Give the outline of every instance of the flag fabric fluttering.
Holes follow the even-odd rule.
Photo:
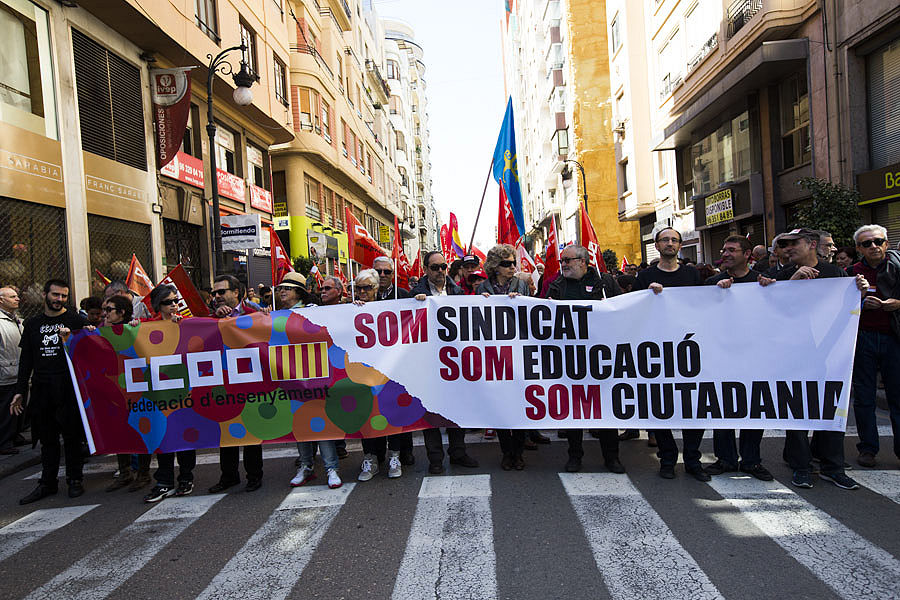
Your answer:
[[[623,254],[621,270],[624,271],[626,265],[630,264],[625,256]]]
[[[465,250],[460,238],[457,217],[453,212],[450,212],[450,223],[449,227],[451,252],[455,257],[460,259],[465,256]]]
[[[478,248],[473,245],[468,249],[468,254],[476,256],[479,260],[482,268],[486,260],[486,254]]]
[[[377,242],[351,212],[350,208],[345,206],[345,223],[347,232],[350,257],[365,268],[371,268],[374,263],[374,259],[379,256],[390,256],[390,253],[380,246]]]
[[[105,286],[112,282],[112,281],[101,272],[97,269],[95,267],[95,272],[99,278],[100,282]]]
[[[600,273],[604,273],[608,271],[602,256],[599,244],[592,224],[585,208],[584,203],[579,202],[580,210],[581,232],[581,238],[582,246],[586,248],[590,256],[590,265],[596,268]]]
[[[350,293],[349,288],[350,286],[348,281],[341,268],[339,263],[336,263],[335,270],[335,276],[340,280],[343,285],[343,296],[348,297]]]
[[[130,290],[142,297],[148,295],[154,286],[152,281],[137,258],[133,253],[125,283]]]
[[[446,224],[441,226],[440,236],[441,246],[441,250],[445,260],[450,261],[452,260],[451,240],[450,229]]]
[[[279,285],[287,273],[294,272],[290,259],[280,239],[274,229],[270,227],[270,244],[272,283],[274,288]]]
[[[205,303],[182,265],[180,263],[160,281],[158,285],[173,285],[176,289],[176,310],[183,317],[210,317],[209,307]],[[153,313],[153,308],[148,295],[143,298],[144,305]]]
[[[525,233],[525,225],[523,205],[518,173],[513,107],[512,97],[508,101],[507,108],[493,156],[493,177],[503,189],[518,231],[517,238]]]
[[[417,253],[416,258],[411,268],[410,275],[420,278],[424,275],[421,262],[421,257],[420,253]]]
[[[560,256],[559,241],[555,219],[551,217],[551,223],[548,237],[545,264],[544,277],[545,285],[553,280],[560,271],[559,254]]]
[[[498,211],[497,244],[510,244],[515,245],[520,236],[511,208],[502,185],[499,188],[499,207]]]
[[[396,271],[396,280],[398,286],[405,289],[409,289],[409,277],[410,265],[403,249],[402,245],[397,216],[395,214],[394,219],[394,240],[391,257]]]
[[[536,271],[536,263],[525,248],[523,244],[516,244],[516,257],[518,270],[531,274]]]

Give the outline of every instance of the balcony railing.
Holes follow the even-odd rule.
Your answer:
[[[374,60],[366,58],[365,65],[371,79],[373,79],[376,84],[376,88],[383,92],[383,102],[387,102],[391,96],[391,91],[387,83],[380,73],[380,70]]]
[[[742,27],[750,21],[752,17],[760,11],[762,7],[762,0],[737,0],[730,5],[727,12],[727,39],[731,39]]]
[[[346,0],[341,0],[341,3],[346,15],[348,19],[352,21],[352,12]]]
[[[718,43],[718,32],[715,32],[689,61],[687,67],[688,72],[692,71],[709,53],[717,47]]]
[[[327,73],[331,79],[335,79],[333,72],[325,60],[315,47],[307,44],[299,44],[290,46],[291,51],[294,52],[312,55],[316,61]]]
[[[662,81],[662,86],[660,90],[660,100],[662,100],[669,96],[674,89],[684,81],[681,75],[674,77],[669,73]]]

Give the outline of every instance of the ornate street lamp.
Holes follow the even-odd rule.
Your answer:
[[[587,194],[585,172],[583,167],[581,163],[573,159],[565,159],[561,162],[568,163],[572,163],[576,165],[580,171],[582,179],[583,195],[583,200],[585,205],[585,209],[587,209],[587,202],[588,198]],[[565,170],[563,176],[567,179]],[[566,171],[568,171],[568,167],[565,167]]]
[[[232,75],[236,88],[233,93],[233,98],[236,104],[243,106],[249,105],[252,101],[252,94],[250,87],[258,78],[249,72],[244,58],[247,47],[244,43],[224,50],[214,57],[210,54],[206,55],[210,61],[208,70],[207,87],[208,121],[206,129],[209,137],[210,172],[213,217],[212,222],[213,258],[212,264],[214,276],[221,274],[224,261],[223,257],[217,174],[216,149],[215,139],[217,130],[214,118],[213,105],[213,82],[217,72],[223,75]],[[225,59],[227,54],[236,50],[240,50],[242,54],[241,67],[237,73],[233,73],[232,64]]]

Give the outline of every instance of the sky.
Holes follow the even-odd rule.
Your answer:
[[[468,245],[504,114],[507,99],[504,86],[501,35],[501,20],[505,18],[504,0],[374,0],[374,7],[379,16],[400,19],[413,26],[417,40],[424,50],[426,93],[428,105],[433,185],[432,192],[441,222],[448,223],[451,210],[457,215],[462,243]],[[475,244],[484,252],[494,245],[498,207],[498,186],[491,177],[475,237]]]

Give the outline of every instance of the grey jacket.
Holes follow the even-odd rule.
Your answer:
[[[519,293],[520,295],[527,296],[529,295],[529,287],[527,283],[517,277],[513,277],[509,286],[508,293],[515,292]],[[487,293],[492,295],[497,294],[489,278],[480,284],[476,291],[477,294]]]
[[[22,320],[17,316],[11,316],[0,309],[0,386],[14,385],[17,381],[20,350],[19,346],[22,330]]]

